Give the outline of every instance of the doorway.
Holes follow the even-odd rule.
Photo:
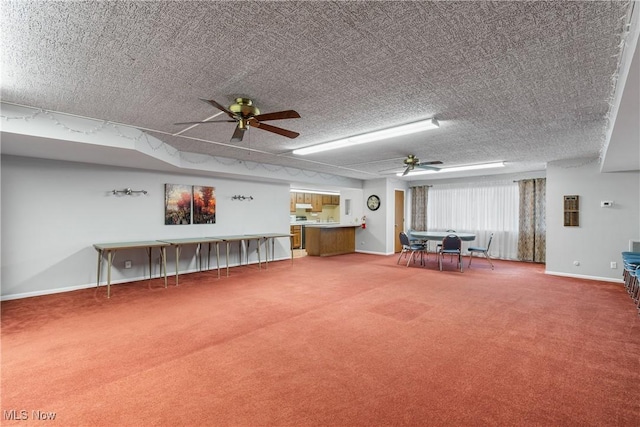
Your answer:
[[[405,218],[404,214],[405,210],[405,192],[402,190],[395,190],[394,217],[394,252],[399,253],[402,249],[402,245],[399,239],[399,233],[405,230]]]

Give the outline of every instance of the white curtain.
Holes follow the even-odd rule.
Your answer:
[[[489,251],[491,257],[517,260],[519,211],[519,192],[517,183],[510,181],[435,185],[429,189],[429,197],[427,209],[427,229],[435,231],[442,230],[454,230],[458,232],[468,232],[476,234],[476,240],[472,242],[464,242],[463,249],[469,246],[486,247],[491,233],[495,233]]]

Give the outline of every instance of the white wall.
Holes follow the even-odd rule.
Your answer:
[[[548,274],[554,274],[614,281],[620,281],[622,277],[621,252],[628,250],[629,240],[640,238],[640,172],[599,173],[598,162],[579,161],[550,163],[547,168],[547,185],[546,216],[547,234],[546,269]],[[563,227],[563,195],[580,195],[580,227]],[[600,207],[600,201],[614,201],[614,206],[609,208]],[[609,264],[613,261],[617,263],[617,269],[611,269]],[[574,265],[574,261],[579,261],[579,266]]]
[[[112,167],[91,164],[8,156],[1,156],[1,294],[3,299],[35,295],[95,286],[97,253],[93,248],[93,243],[269,232],[289,232],[289,185]],[[620,252],[627,249],[629,239],[640,239],[640,172],[600,173],[596,162],[575,166],[575,162],[550,164],[547,171],[547,273],[619,281],[622,275]],[[342,201],[352,199],[352,213],[341,217],[343,223],[359,222],[363,215],[367,215],[367,228],[356,230],[356,249],[361,252],[385,254],[393,253],[394,190],[402,189],[403,184],[383,179],[366,182],[363,189],[341,191],[341,214],[345,210]],[[165,183],[215,186],[218,205],[217,223],[209,225],[165,226],[163,212]],[[116,257],[113,274],[114,283],[142,279],[146,273],[145,251],[121,251]],[[564,227],[562,223],[562,195],[580,194],[580,227]],[[196,267],[193,256],[195,248],[185,247],[180,262],[180,271],[193,271]],[[114,196],[110,190],[127,188],[148,190],[148,195]],[[382,200],[381,209],[371,212],[366,207],[366,197],[376,193]],[[276,245],[276,259],[288,258],[288,243],[281,238]],[[254,201],[231,201],[234,194],[254,196]],[[238,248],[232,248],[230,265],[238,263]],[[614,200],[613,208],[600,208],[602,200]],[[169,250],[169,274],[173,270],[174,252]],[[133,260],[133,269],[123,269],[124,260]],[[610,261],[618,262],[618,269],[610,269]],[[158,274],[156,263],[153,274]],[[406,192],[405,202],[410,203]]]
[[[362,216],[364,215],[363,210],[363,191],[360,189],[344,189],[340,191],[340,207],[339,205],[340,215],[339,217],[342,224],[361,224]],[[346,210],[346,206],[347,200],[350,200],[350,209],[348,213]]]
[[[360,229],[356,230],[356,249],[360,252],[376,254],[386,254],[386,232],[389,220],[387,211],[390,201],[387,196],[387,192],[386,188],[387,184],[386,179],[377,179],[364,182],[362,201],[362,215],[366,217],[366,229]],[[381,201],[380,209],[371,212],[366,206],[367,200],[370,195],[377,195]]]
[[[289,233],[289,185],[224,179],[205,176],[159,172],[24,157],[2,156],[1,163],[1,296],[5,299],[95,286],[97,254],[92,245],[96,243],[226,235],[269,232]],[[216,225],[164,225],[164,183],[214,186],[217,200]],[[142,279],[148,270],[144,250],[116,252],[112,282],[120,282]],[[193,257],[196,247],[185,247],[181,256],[180,271],[194,270],[196,266]],[[275,252],[276,260],[289,257],[288,241],[279,238]],[[110,191],[127,188],[148,190],[148,195],[116,196]],[[231,197],[237,194],[255,197],[253,201],[232,201]],[[168,251],[169,273],[173,271],[174,251]],[[231,265],[238,263],[238,248],[232,248]],[[124,270],[124,260],[133,260],[133,268]],[[258,261],[254,253],[251,263]],[[154,264],[155,275],[159,271]]]
[[[356,232],[357,248],[359,252],[388,255],[394,253],[395,231],[395,190],[405,190],[405,211],[410,210],[409,200],[407,196],[408,192],[408,184],[400,180],[382,179],[364,181],[362,204],[363,214],[367,218],[366,222],[367,226],[364,230],[361,229]],[[369,210],[366,206],[366,202],[369,196],[374,194],[381,198],[381,205],[379,209],[375,211]]]

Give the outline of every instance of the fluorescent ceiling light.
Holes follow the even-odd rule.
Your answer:
[[[504,161],[490,163],[469,165],[452,167],[442,168],[438,170],[425,170],[413,171],[409,172],[408,176],[437,173],[438,174],[449,172],[456,172],[474,170],[494,168],[501,167],[505,167]],[[403,172],[399,172],[396,176],[403,176]]]
[[[292,188],[291,187],[290,192],[301,193],[321,194],[328,195],[326,194],[333,195],[340,195],[340,193],[335,191],[314,190],[304,189],[298,189]]]
[[[293,150],[293,154],[301,155],[305,155],[339,148],[343,148],[384,139],[415,133],[427,130],[434,129],[440,127],[436,119],[432,118],[430,119],[386,129],[360,135],[304,148]]]

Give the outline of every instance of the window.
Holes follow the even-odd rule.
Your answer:
[[[473,184],[453,184],[435,185],[429,189],[427,208],[427,230],[446,230],[451,229],[461,232],[470,232],[476,234],[476,239],[471,245],[483,247],[487,245],[490,233],[495,233],[490,250],[491,255],[503,259],[517,259],[518,223],[519,208],[518,187],[517,183],[510,181],[506,182],[488,182]]]

